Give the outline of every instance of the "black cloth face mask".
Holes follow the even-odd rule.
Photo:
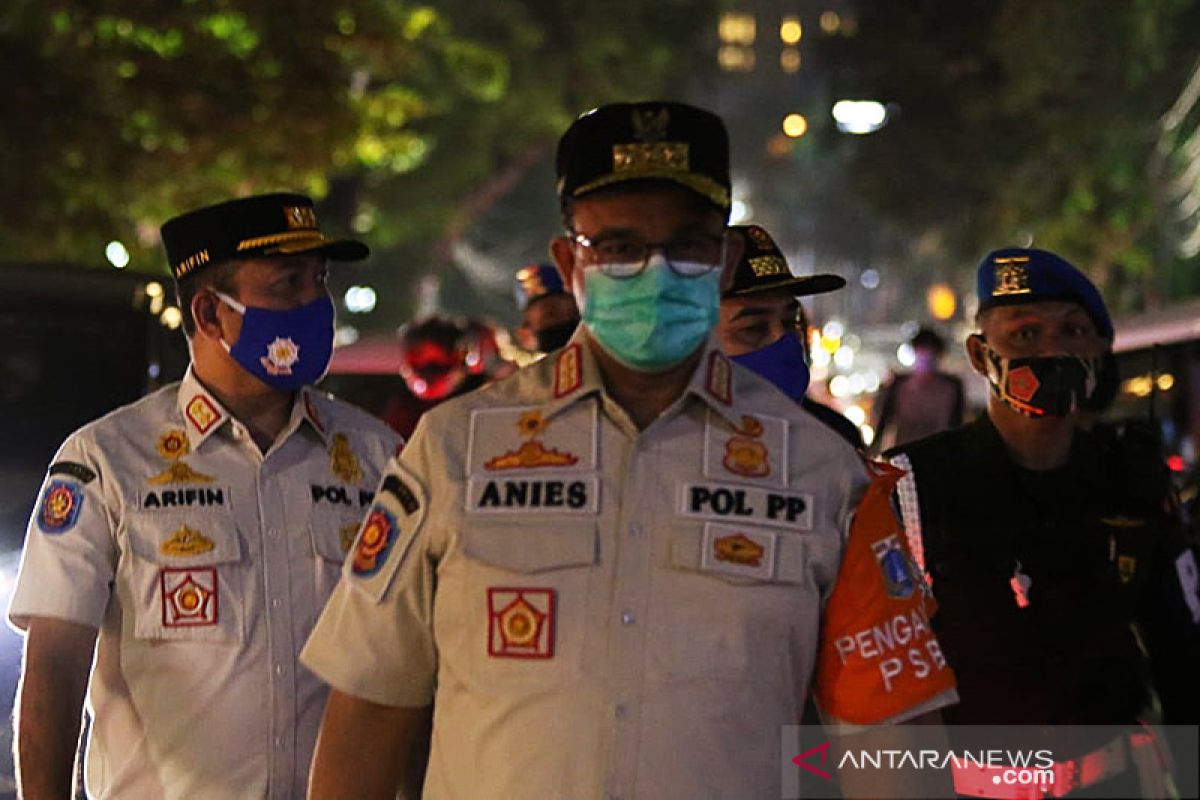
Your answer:
[[[987,375],[992,391],[1009,407],[1029,417],[1063,417],[1087,406],[1100,387],[1099,375],[1102,359],[1063,355],[1010,358],[1001,356],[989,347],[985,357],[987,364]]]

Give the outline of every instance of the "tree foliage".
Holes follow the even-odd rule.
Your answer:
[[[1118,306],[1140,306],[1160,299],[1163,283],[1158,276],[1175,266],[1176,256],[1161,247],[1151,164],[1160,138],[1160,119],[1181,92],[1200,52],[1193,33],[1200,25],[1200,5],[1190,0],[1136,0],[1122,4],[1096,0],[920,0],[908,3],[863,3],[858,37],[838,40],[831,59],[845,66],[838,79],[843,93],[877,97],[890,103],[896,115],[883,130],[856,142],[853,172],[857,188],[880,215],[905,229],[911,243],[907,266],[911,273],[970,275],[965,267],[994,247],[1029,243],[1063,253],[1106,285]]]

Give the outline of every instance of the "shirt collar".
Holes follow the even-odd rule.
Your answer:
[[[718,350],[715,335],[708,340],[705,349],[686,389],[686,393],[698,398],[711,409],[736,428],[741,424],[742,412],[739,408],[734,366],[730,359]]]
[[[232,417],[212,392],[205,388],[195,374],[193,368],[189,365],[180,385],[178,395],[178,406],[184,420],[189,442],[193,451]],[[328,447],[330,439],[325,420],[321,415],[323,400],[320,393],[306,386],[298,392],[294,401],[289,421],[284,430],[289,434],[303,424],[308,424]]]

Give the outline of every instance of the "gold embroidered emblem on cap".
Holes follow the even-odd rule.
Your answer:
[[[210,483],[214,480],[212,476],[201,473],[195,470],[187,464],[181,461],[177,461],[168,466],[164,471],[150,478],[148,482],[152,484],[163,485],[186,483]]]
[[[177,557],[187,557],[199,555],[211,551],[215,548],[215,543],[200,532],[183,525],[178,529],[166,540],[160,544],[160,552],[165,555]]]
[[[748,234],[754,244],[761,250],[768,251],[773,249],[773,244],[771,239],[764,229],[758,226],[750,226],[748,230]]]
[[[779,275],[789,275],[790,273],[783,259],[776,256],[763,256],[749,259],[749,264],[753,273],[757,277],[761,277]]]
[[[652,144],[644,143],[617,144],[613,146],[613,172],[618,173],[656,172],[661,171],[685,173],[689,171],[689,145],[685,142],[661,142]]]
[[[162,458],[172,461],[178,460],[190,452],[190,444],[185,432],[180,429],[173,429],[161,435],[156,444],[156,450]]]
[[[175,267],[175,277],[181,278],[187,275],[199,266],[209,262],[210,258],[208,250],[204,249],[178,262]]]
[[[995,271],[995,283],[992,293],[992,297],[1025,294],[1029,294],[1031,290],[1028,285],[1028,257],[1016,257],[998,258],[994,259]]]
[[[292,206],[285,207],[284,211],[289,229],[316,229],[317,223],[314,209],[309,206]]]
[[[345,434],[337,433],[332,437],[332,444],[330,449],[331,461],[331,470],[335,476],[348,483],[359,483],[362,479],[363,475],[360,463]]]

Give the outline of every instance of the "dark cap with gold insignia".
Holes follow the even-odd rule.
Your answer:
[[[557,294],[566,294],[567,292],[560,273],[555,265],[547,263],[534,263],[521,268],[515,274],[515,293],[518,309],[523,311],[529,304],[542,297]]]
[[[1082,272],[1059,256],[1047,251],[1029,248],[1007,248],[991,252],[982,260],[977,272],[977,294],[980,312],[996,306],[1051,301],[1067,301],[1077,303],[1089,314],[1101,335],[1110,339],[1113,335],[1113,326],[1105,304],[1097,288]]]
[[[319,231],[312,200],[304,195],[277,193],[235,199],[182,214],[166,222],[161,229],[161,236],[173,276],[177,280],[187,277],[207,265],[233,259],[243,259],[320,252],[332,260],[351,261],[364,259],[370,253],[365,244],[352,240],[329,240]]]
[[[845,279],[834,274],[793,275],[782,253],[765,229],[757,225],[731,225],[728,230],[734,235],[740,236],[744,242],[743,252],[734,273],[731,287],[723,293],[723,297],[737,297],[778,290],[783,290],[795,296],[804,296],[826,293],[840,289],[846,285]]]
[[[731,203],[731,184],[729,172],[729,144],[725,126],[718,116],[693,106],[672,102],[642,102],[605,105],[578,117],[559,141],[556,162],[560,202],[578,197],[594,190],[626,181],[654,179],[673,181],[695,192],[727,213]]]

